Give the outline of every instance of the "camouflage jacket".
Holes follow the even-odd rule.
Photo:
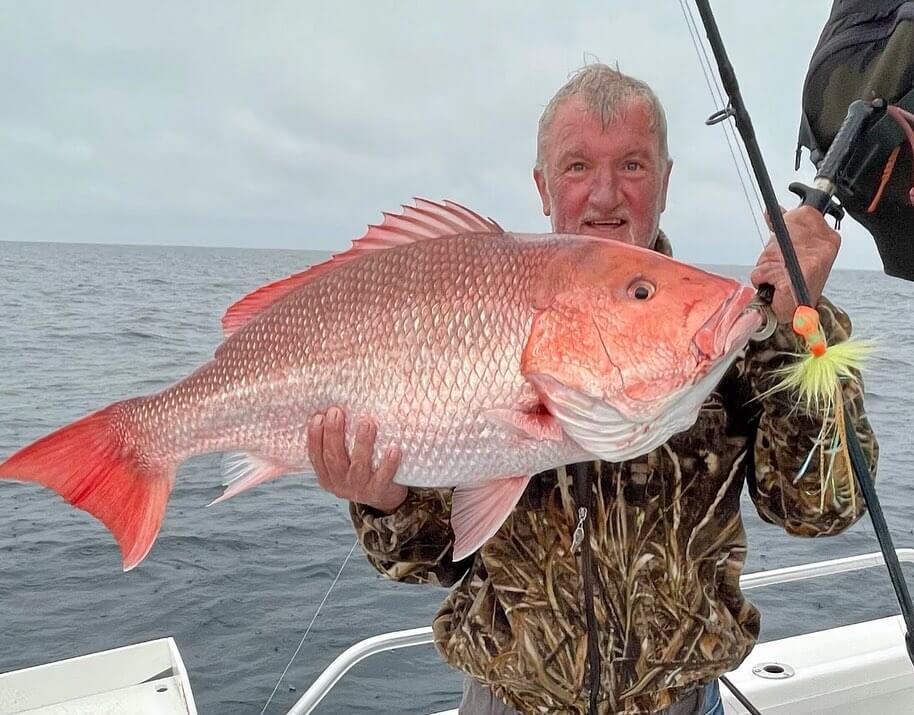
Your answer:
[[[836,535],[862,516],[863,501],[843,459],[835,460],[823,494],[819,454],[806,463],[823,423],[795,406],[787,394],[765,394],[773,370],[800,349],[790,328],[782,325],[769,340],[749,345],[704,404],[695,425],[645,456],[619,465],[596,461],[592,466],[595,497],[592,518],[593,578],[601,660],[601,713],[650,713],[667,707],[696,687],[737,666],[752,649],[759,631],[759,613],[740,592],[739,579],[746,557],[746,539],[739,508],[744,481],[761,517],[799,536]],[[450,490],[411,490],[405,503],[389,516],[353,503],[350,512],[368,560],[383,574],[398,581],[453,586],[433,623],[437,647],[451,665],[490,686],[498,697],[522,713],[587,713],[587,640],[580,559],[570,549],[576,514],[570,475],[562,468],[534,476],[509,520],[475,555],[455,564],[451,559]],[[879,448],[863,411],[862,388],[849,383],[844,393],[873,473]],[[823,298],[817,307],[829,342],[844,340],[851,333],[848,317]],[[661,234],[658,249],[669,254],[669,245]]]

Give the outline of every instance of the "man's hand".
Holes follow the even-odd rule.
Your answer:
[[[804,206],[784,212],[784,217],[804,276],[809,290],[811,303],[814,308],[824,287],[841,243],[840,235],[829,227],[823,215],[811,206]],[[767,282],[775,287],[772,309],[779,322],[791,322],[796,305],[785,263],[773,234],[758,260],[750,278],[755,287]]]
[[[351,456],[347,452],[345,441],[345,415],[339,407],[331,407],[326,413],[313,416],[308,427],[308,444],[309,458],[317,474],[320,487],[341,498],[370,506],[386,513],[392,512],[406,500],[408,488],[392,482],[401,459],[399,449],[393,446],[386,451],[377,470],[372,471],[372,459],[377,430],[374,421],[366,417],[361,417],[358,422],[356,436]]]

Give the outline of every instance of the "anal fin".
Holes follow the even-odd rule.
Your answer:
[[[496,479],[477,485],[459,487],[454,491],[452,503],[451,522],[455,537],[453,556],[453,561],[458,561],[470,555],[495,534],[516,506],[531,477],[522,475]]]
[[[273,463],[249,453],[227,453],[223,459],[223,471],[225,475],[223,482],[226,488],[223,494],[207,506],[211,506],[233,497],[257,485],[279,477],[292,471],[287,467]]]

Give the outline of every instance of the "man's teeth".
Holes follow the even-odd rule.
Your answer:
[[[592,221],[586,222],[591,225],[600,226],[621,226],[624,222],[621,220],[609,220],[605,221]]]

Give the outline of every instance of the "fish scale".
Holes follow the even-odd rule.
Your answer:
[[[338,404],[350,415],[347,442],[351,449],[357,415],[370,415],[378,424],[377,448],[396,445],[403,452],[395,481],[415,487],[456,487],[453,503],[454,558],[462,558],[488,539],[514,507],[531,475],[559,465],[591,458],[626,459],[642,454],[693,422],[702,401],[759,321],[743,314],[754,292],[732,281],[639,248],[585,237],[511,234],[461,206],[422,201],[372,228],[347,251],[320,265],[260,288],[233,305],[222,319],[227,336],[210,361],[161,393],[118,402],[21,449],[0,466],[0,477],[38,481],[103,521],[118,539],[127,569],[144,558],[158,532],[179,464],[192,456],[214,452],[243,452],[223,499],[286,473],[309,472],[307,434],[310,417]],[[695,347],[700,345],[721,346],[721,354],[705,355]]]
[[[542,470],[557,457],[555,446],[524,440],[484,419],[482,411],[536,399],[520,372],[520,358],[534,313],[529,300],[530,287],[559,246],[557,241],[524,242],[511,236],[463,235],[389,249],[366,261],[344,265],[306,285],[254,323],[241,329],[221,346],[212,362],[156,397],[138,404],[134,420],[141,424],[149,419],[148,412],[171,411],[175,422],[151,438],[156,452],[175,451],[185,459],[197,454],[242,449],[296,471],[308,471],[306,423],[312,414],[339,403],[352,415],[368,414],[379,420],[378,445],[399,445],[404,455],[397,482],[413,486],[442,487],[491,478],[494,455],[499,469],[508,475]],[[437,291],[433,304],[410,301],[411,294],[430,295]],[[582,450],[569,440],[561,457],[578,456]]]

